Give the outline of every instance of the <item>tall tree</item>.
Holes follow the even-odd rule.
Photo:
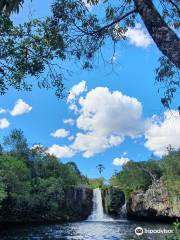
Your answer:
[[[98,164],[96,167],[98,170],[100,174],[101,175],[105,168],[103,165],[104,164]]]
[[[20,157],[27,157],[29,150],[27,140],[24,136],[23,131],[19,129],[15,129],[11,131],[11,132],[8,136],[4,137],[4,142],[5,150],[6,150],[12,154],[17,156]]]

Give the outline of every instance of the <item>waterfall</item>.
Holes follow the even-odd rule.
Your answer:
[[[97,189],[94,189],[93,192],[93,211],[89,218],[88,219],[88,220],[97,221],[102,221],[104,218],[104,214],[103,210],[102,199],[101,191],[98,187]]]
[[[126,219],[127,214],[126,203],[122,206],[122,207],[120,211],[120,215],[121,219]]]
[[[97,188],[93,190],[93,209],[92,213],[87,220],[88,221],[101,221],[105,222],[117,221],[127,221],[126,218],[126,204],[124,204],[120,210],[119,215],[120,213],[120,219],[114,219],[110,217],[105,214],[104,215],[102,200],[101,190],[98,188]]]
[[[88,221],[104,221],[111,220],[111,218],[107,217],[104,213],[103,209],[102,200],[101,190],[98,188],[93,190],[93,211],[91,215],[89,216]]]

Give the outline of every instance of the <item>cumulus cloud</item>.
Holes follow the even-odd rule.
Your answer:
[[[72,135],[68,137],[69,142],[70,141],[73,141],[75,137]]]
[[[8,128],[10,125],[9,121],[5,118],[1,118],[3,119],[0,119],[0,129]]]
[[[5,109],[1,108],[0,109],[0,114],[3,114],[7,112]]]
[[[64,119],[63,123],[64,121],[64,124],[68,124],[73,126],[75,123],[76,122],[72,119],[71,118],[67,119]]]
[[[85,92],[87,88],[86,87],[86,81],[82,80],[84,81],[82,81],[78,84],[73,86],[70,91],[67,99],[67,102],[69,106],[69,109],[73,112],[77,114],[78,112],[78,107],[76,101],[79,96],[80,95],[84,92]]]
[[[48,148],[47,152],[52,155],[56,156],[58,158],[68,158],[72,157],[75,153],[74,152],[70,147],[66,146],[60,146],[55,144],[53,145],[49,148]]]
[[[119,145],[122,141],[123,140],[122,137],[118,136],[115,136],[111,135],[109,139],[109,142],[111,146],[115,146]]]
[[[124,95],[121,92],[117,91],[111,93],[108,88],[102,87],[98,87],[88,92],[84,99],[82,96],[79,100],[80,109],[79,110],[79,116],[76,122],[78,127],[82,132],[77,134],[73,143],[72,148],[78,151],[83,152],[83,157],[91,157],[95,154],[103,152],[107,149],[111,147],[116,146],[122,143],[125,137],[136,137],[144,133],[147,126],[147,122],[143,119],[142,112],[142,106],[140,102],[135,98]]]
[[[174,110],[170,111],[166,111],[164,114],[163,120],[158,117],[153,116],[153,122],[152,124],[146,132],[145,135],[146,140],[145,145],[148,149],[152,151],[155,155],[160,157],[167,154],[167,148],[170,144],[174,149],[179,149],[180,147],[180,119],[179,112]]]
[[[129,41],[131,45],[132,44],[138,47],[146,48],[153,43],[152,39],[148,33],[142,28],[141,24],[138,24],[138,22],[134,28],[129,27],[125,34],[125,35]]]
[[[24,114],[30,112],[32,110],[32,106],[29,105],[21,99],[18,99],[16,102],[16,103],[13,109],[10,113],[12,116],[15,116]]]
[[[64,129],[57,129],[56,131],[51,133],[51,137],[52,136],[56,138],[64,138],[68,136],[69,135],[69,131],[68,131]]]
[[[86,81],[82,80],[84,81],[82,81],[78,84],[73,86],[70,91],[68,96],[67,101],[68,103],[74,100],[75,100],[75,98],[81,94],[85,91],[86,91]]]
[[[128,163],[126,162],[129,162],[129,159],[124,157],[120,157],[122,158],[117,158],[113,159],[113,165],[118,166],[122,166]]]
[[[167,147],[170,145],[176,149],[180,148],[180,143],[179,139],[180,133],[180,119],[178,111],[165,112],[163,119],[155,115],[150,118],[143,118],[143,108],[141,103],[136,98],[125,95],[119,91],[112,92],[106,87],[97,87],[91,90],[83,97],[79,95],[80,90],[76,91],[79,93],[73,95],[72,99],[76,99],[75,101],[68,100],[78,109],[76,120],[69,119],[65,119],[63,123],[70,124],[76,124],[77,132],[73,137],[69,135],[68,139],[73,142],[64,148],[67,149],[73,154],[80,152],[84,157],[89,158],[97,154],[104,152],[108,149],[122,144],[126,137],[130,137],[135,142],[140,137],[145,136],[145,147],[154,152],[157,156],[161,156],[167,153]],[[127,152],[124,152],[122,156],[126,159]],[[68,107],[71,109],[72,105],[68,103]],[[124,158],[117,158],[122,160]],[[81,88],[85,89],[86,87]]]
[[[84,134],[82,133],[78,133],[75,138],[72,148],[77,151],[83,152],[83,156],[87,158],[89,158],[93,156],[98,153],[100,153],[104,151],[108,148],[112,146],[110,143],[109,138],[105,136],[101,135],[97,135],[96,133],[88,133]]]

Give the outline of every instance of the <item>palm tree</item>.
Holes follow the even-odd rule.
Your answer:
[[[19,13],[20,6],[21,8],[23,3],[24,3],[24,0],[1,0],[0,3],[0,12],[3,12],[9,15],[12,13]]]
[[[98,170],[100,174],[101,175],[105,168],[103,165],[104,164],[98,164],[96,167]]]

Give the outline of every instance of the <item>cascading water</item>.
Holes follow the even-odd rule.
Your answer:
[[[105,215],[103,210],[102,199],[101,190],[98,188],[93,190],[93,211],[91,215],[89,216],[88,221],[105,221],[112,220],[112,219]]]
[[[127,221],[122,219],[126,219],[126,204],[124,204],[120,211],[120,219],[114,219],[110,217],[105,214],[104,214],[102,201],[102,197],[101,190],[98,188],[97,188],[93,190],[93,209],[92,213],[87,220],[88,221],[100,221],[104,222],[118,221]]]
[[[88,220],[97,221],[102,221],[104,219],[104,215],[102,203],[102,198],[101,191],[98,187],[97,189],[94,189],[93,192],[93,211]]]
[[[122,219],[126,219],[127,215],[126,202],[122,207],[120,211],[120,218]]]

